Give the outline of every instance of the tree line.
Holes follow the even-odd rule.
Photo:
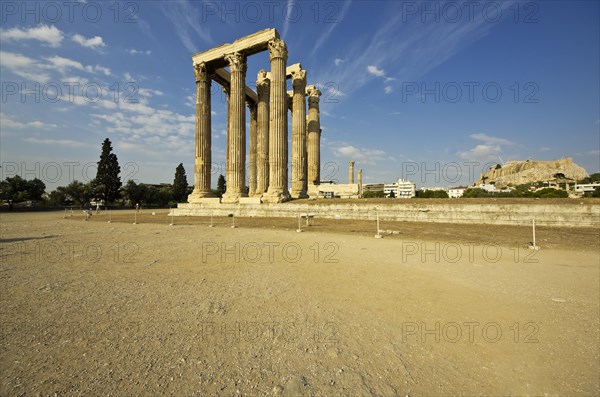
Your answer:
[[[46,187],[43,181],[37,178],[28,181],[19,176],[9,177],[0,182],[0,199],[11,208],[16,204],[31,201],[37,204],[53,206],[74,206],[89,207],[91,202],[99,202],[103,205],[132,206],[139,204],[143,206],[157,206],[162,207],[173,206],[180,202],[185,202],[192,189],[188,184],[185,170],[182,162],[176,167],[173,183],[157,185],[138,183],[129,179],[123,186],[120,176],[121,169],[116,155],[113,151],[111,142],[107,137],[103,142],[95,178],[86,183],[75,180],[64,186],[59,186],[45,197],[45,191]],[[222,185],[224,193],[225,185],[224,177],[220,176],[219,181]],[[219,188],[215,191],[219,194]]]

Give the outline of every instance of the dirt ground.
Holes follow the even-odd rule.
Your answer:
[[[296,219],[235,218],[237,228],[231,228],[232,218],[208,218],[175,218],[173,226],[165,210],[94,215],[84,222],[81,210],[66,218],[59,212],[0,214],[0,396],[42,395],[102,395],[115,396],[146,395],[299,396],[598,395],[600,370],[600,232],[593,228],[537,228],[539,251],[530,250],[531,230],[526,227],[385,222],[380,229],[398,232],[376,240],[374,222],[317,219],[298,234]]]

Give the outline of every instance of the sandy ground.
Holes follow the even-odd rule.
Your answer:
[[[216,219],[211,229],[206,219],[176,218],[174,227],[165,213],[142,213],[139,224],[133,224],[133,212],[116,213],[111,224],[105,214],[84,223],[80,211],[65,220],[60,212],[1,214],[0,279],[0,396],[39,395],[224,395],[348,396],[493,395],[600,395],[599,343],[600,259],[598,230],[550,228],[540,230],[541,251],[528,250],[529,232],[524,228],[426,224],[382,225],[382,229],[401,229],[401,233],[375,240],[372,225],[321,220],[297,234],[293,220],[237,219],[238,228],[230,229],[231,218]]]

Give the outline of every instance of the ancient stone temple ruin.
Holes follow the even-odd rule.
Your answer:
[[[196,85],[196,110],[194,188],[188,199],[188,203],[279,203],[295,198],[317,197],[320,177],[320,123],[319,100],[321,93],[316,86],[307,86],[307,74],[300,64],[287,65],[288,53],[286,44],[275,29],[267,29],[192,56]],[[227,98],[226,191],[221,199],[215,197],[211,190],[211,84],[213,80],[222,86]],[[270,54],[270,71],[259,70],[256,82],[256,93],[246,85],[247,57],[266,51]],[[291,109],[292,121],[292,145],[291,190],[288,185],[288,113]],[[248,172],[249,190],[246,194],[246,105],[249,109],[250,119]],[[289,78],[292,82],[293,91],[286,91],[286,83]]]

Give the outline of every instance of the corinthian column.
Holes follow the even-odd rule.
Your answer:
[[[307,144],[306,121],[306,103],[305,99],[306,93],[306,70],[301,70],[292,73],[293,95],[292,104],[292,192],[291,194],[293,198],[307,198],[307,182],[308,178],[307,171]]]
[[[287,170],[288,145],[287,138],[287,111],[286,86],[286,75],[287,47],[284,41],[279,39],[273,39],[268,45],[270,54],[271,70],[270,101],[269,149],[269,188],[263,200],[269,202],[280,202],[289,200],[290,196],[288,191]]]
[[[349,164],[349,179],[348,183],[350,184],[354,184],[354,166],[355,162],[354,161],[350,161]]]
[[[267,191],[269,184],[269,111],[270,85],[270,81],[265,70],[259,70],[256,83],[258,100],[257,109],[257,133],[256,156],[256,189],[255,194],[259,196]]]
[[[205,63],[194,64],[194,70],[196,85],[196,112],[195,135],[195,154],[194,177],[194,190],[188,197],[188,203],[199,202],[201,198],[210,197],[215,197],[211,190],[211,102],[210,98],[211,82],[211,76]]]
[[[257,154],[257,104],[250,101],[247,102],[250,113],[250,147],[249,170],[249,190],[248,195],[253,196],[256,194],[257,178],[256,160]]]
[[[238,202],[240,197],[246,196],[245,187],[245,159],[246,155],[245,124],[245,90],[246,57],[239,53],[233,53],[225,56],[225,60],[229,63],[231,76],[230,89],[228,105],[227,157],[226,172],[226,191],[221,202],[234,203]]]
[[[321,93],[314,85],[307,88],[308,100],[308,115],[307,119],[308,141],[307,157],[308,167],[308,189],[311,196],[316,196],[317,192],[316,186],[320,184],[320,133],[321,135],[320,121],[319,100]]]

